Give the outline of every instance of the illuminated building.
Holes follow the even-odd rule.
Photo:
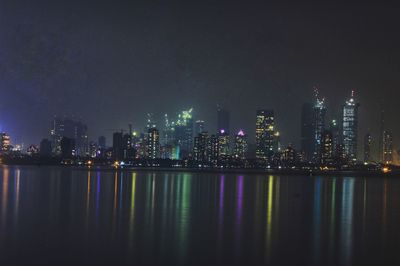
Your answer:
[[[160,140],[159,131],[155,128],[150,128],[148,131],[147,150],[149,160],[150,159],[156,159],[160,158]]]
[[[73,138],[63,137],[62,138],[60,142],[61,152],[61,154],[62,158],[66,159],[70,159],[76,156],[75,147],[75,141]]]
[[[217,129],[218,131],[222,129],[224,129],[227,134],[230,134],[230,112],[220,106],[218,106],[217,111]]]
[[[313,160],[315,144],[314,146],[315,139],[314,124],[314,109],[312,104],[310,103],[306,103],[302,105],[301,114],[301,149],[304,154],[304,161],[309,161]]]
[[[315,96],[316,100],[315,103],[313,107],[313,130],[314,140],[313,161],[318,163],[321,159],[321,149],[322,135],[323,131],[325,128],[325,118],[326,112],[325,99],[323,98],[319,98],[319,94],[317,89],[315,89]]]
[[[321,140],[321,163],[326,164],[332,163],[333,161],[334,156],[333,137],[332,132],[328,130],[324,130],[322,133]]]
[[[219,145],[218,136],[215,135],[211,135],[208,142],[207,152],[208,160],[211,166],[215,167],[218,165],[219,151]]]
[[[343,143],[344,152],[347,158],[351,161],[357,161],[357,151],[358,129],[358,110],[359,104],[355,102],[354,95],[354,91],[352,91],[350,99],[348,99],[343,107],[343,123],[342,125],[343,129],[342,133]]]
[[[135,152],[134,145],[132,141],[133,134],[132,136],[131,130],[129,134],[124,134],[123,137],[122,141],[123,141],[122,145],[124,146],[122,147],[123,153],[123,159],[128,160],[134,159],[135,157]]]
[[[273,152],[276,153],[280,153],[281,149],[281,143],[280,136],[280,132],[276,131],[274,134],[273,148]]]
[[[204,132],[205,130],[205,122],[202,120],[197,120],[195,123],[195,132],[194,130],[196,137],[199,134]]]
[[[246,159],[246,154],[248,149],[247,136],[242,129],[235,135],[234,152],[234,156],[236,159],[240,159],[242,160]]]
[[[273,153],[274,131],[274,114],[273,110],[258,110],[256,120],[256,159],[262,160],[271,159]]]
[[[287,164],[294,164],[296,161],[296,152],[291,143],[283,150],[282,155],[282,161]]]
[[[371,160],[371,152],[372,140],[372,136],[368,133],[367,133],[364,138],[364,162],[370,162]]]
[[[383,163],[388,164],[394,163],[393,162],[393,137],[391,133],[389,131],[385,130],[383,136]]]
[[[188,110],[183,111],[178,115],[178,119],[174,124],[175,141],[180,147],[180,159],[185,158],[189,156],[193,148],[193,121],[192,114],[193,108]]]
[[[1,152],[4,153],[9,152],[11,149],[11,143],[10,136],[6,133],[2,132],[4,133],[0,133],[0,138]]]
[[[88,149],[88,145],[87,126],[84,124],[82,122],[67,118],[61,118],[55,117],[52,124],[52,128],[50,133],[51,135],[53,152],[59,155],[61,152],[61,139],[64,137],[72,139],[75,141],[76,155],[83,156],[87,155]]]
[[[162,146],[170,145],[171,146],[173,144],[174,140],[174,122],[170,123],[167,113],[164,116],[165,123],[164,121],[164,127],[162,131],[162,138],[160,138],[160,142]]]
[[[230,137],[228,133],[223,129],[221,129],[217,135],[218,141],[218,161],[221,162],[226,162],[227,159],[228,161],[230,154]]]
[[[52,152],[52,145],[51,141],[47,139],[43,139],[40,143],[40,156],[46,157],[50,157]]]
[[[339,124],[336,119],[335,119],[331,121],[329,129],[332,135],[332,143],[333,157],[334,159],[339,157],[339,147],[341,143],[340,140],[340,129]]]
[[[207,162],[207,148],[209,139],[208,138],[208,133],[206,132],[201,132],[203,133],[199,133],[197,137],[195,137],[194,142],[194,152],[193,150],[194,160],[197,162]]]

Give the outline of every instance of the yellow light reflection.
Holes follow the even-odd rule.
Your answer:
[[[267,210],[267,225],[266,234],[267,232],[266,239],[266,247],[267,251],[266,254],[266,258],[268,261],[271,255],[271,250],[272,230],[272,225],[273,205],[273,194],[274,182],[274,178],[271,174],[268,179],[268,191]]]

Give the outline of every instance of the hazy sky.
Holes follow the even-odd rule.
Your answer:
[[[128,122],[140,129],[145,125],[145,113],[150,112],[161,115],[167,112],[171,115],[184,108],[194,107],[196,118],[205,120],[210,131],[216,128],[216,104],[221,103],[231,111],[233,130],[243,127],[253,138],[255,127],[255,113],[257,108],[271,108],[275,110],[278,128],[281,132],[284,143],[291,142],[298,144],[300,132],[300,105],[313,97],[312,86],[318,84],[327,101],[330,117],[338,115],[340,106],[354,88],[360,105],[360,140],[368,129],[376,137],[378,130],[380,104],[385,104],[387,126],[399,142],[400,126],[397,120],[400,91],[400,65],[399,8],[395,6],[375,5],[293,5],[251,4],[246,1],[202,1],[196,4],[165,1],[44,1],[1,1],[0,6],[0,124],[2,129],[11,133],[13,138],[26,144],[38,142],[48,135],[50,120],[54,114],[80,116],[88,125],[91,140],[101,135],[111,136],[109,129],[127,127]]]

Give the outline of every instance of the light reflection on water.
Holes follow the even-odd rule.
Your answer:
[[[276,265],[354,265],[400,264],[400,257],[396,249],[400,242],[400,233],[397,227],[400,221],[400,181],[396,179],[337,177],[310,177],[168,172],[119,172],[50,167],[1,167],[0,172],[1,225],[0,230],[0,265],[24,265],[33,261],[72,264],[98,265],[103,263],[149,265],[261,264]]]

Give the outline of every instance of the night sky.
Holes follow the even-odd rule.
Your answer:
[[[165,1],[110,1],[106,3],[98,1],[2,1],[0,3],[0,129],[10,132],[15,142],[37,143],[48,134],[51,119],[54,114],[79,116],[88,124],[90,139],[96,139],[100,134],[110,137],[112,132],[106,129],[126,128],[128,123],[141,130],[145,124],[145,116],[149,111],[160,116],[165,113],[172,115],[182,109],[194,107],[196,119],[205,119],[209,131],[216,130],[216,105],[221,104],[231,110],[233,130],[244,128],[253,139],[255,127],[255,112],[257,108],[272,108],[276,111],[277,127],[281,132],[284,143],[290,142],[299,143],[300,127],[300,108],[302,103],[313,100],[312,86],[319,85],[322,96],[326,97],[330,118],[339,115],[339,107],[354,88],[360,105],[360,142],[367,129],[377,138],[381,104],[385,105],[387,128],[395,134],[395,143],[399,143],[400,125],[397,120],[400,91],[400,61],[399,8],[393,6],[357,4],[353,5],[292,5],[252,4],[229,1],[201,1],[197,4]]]

